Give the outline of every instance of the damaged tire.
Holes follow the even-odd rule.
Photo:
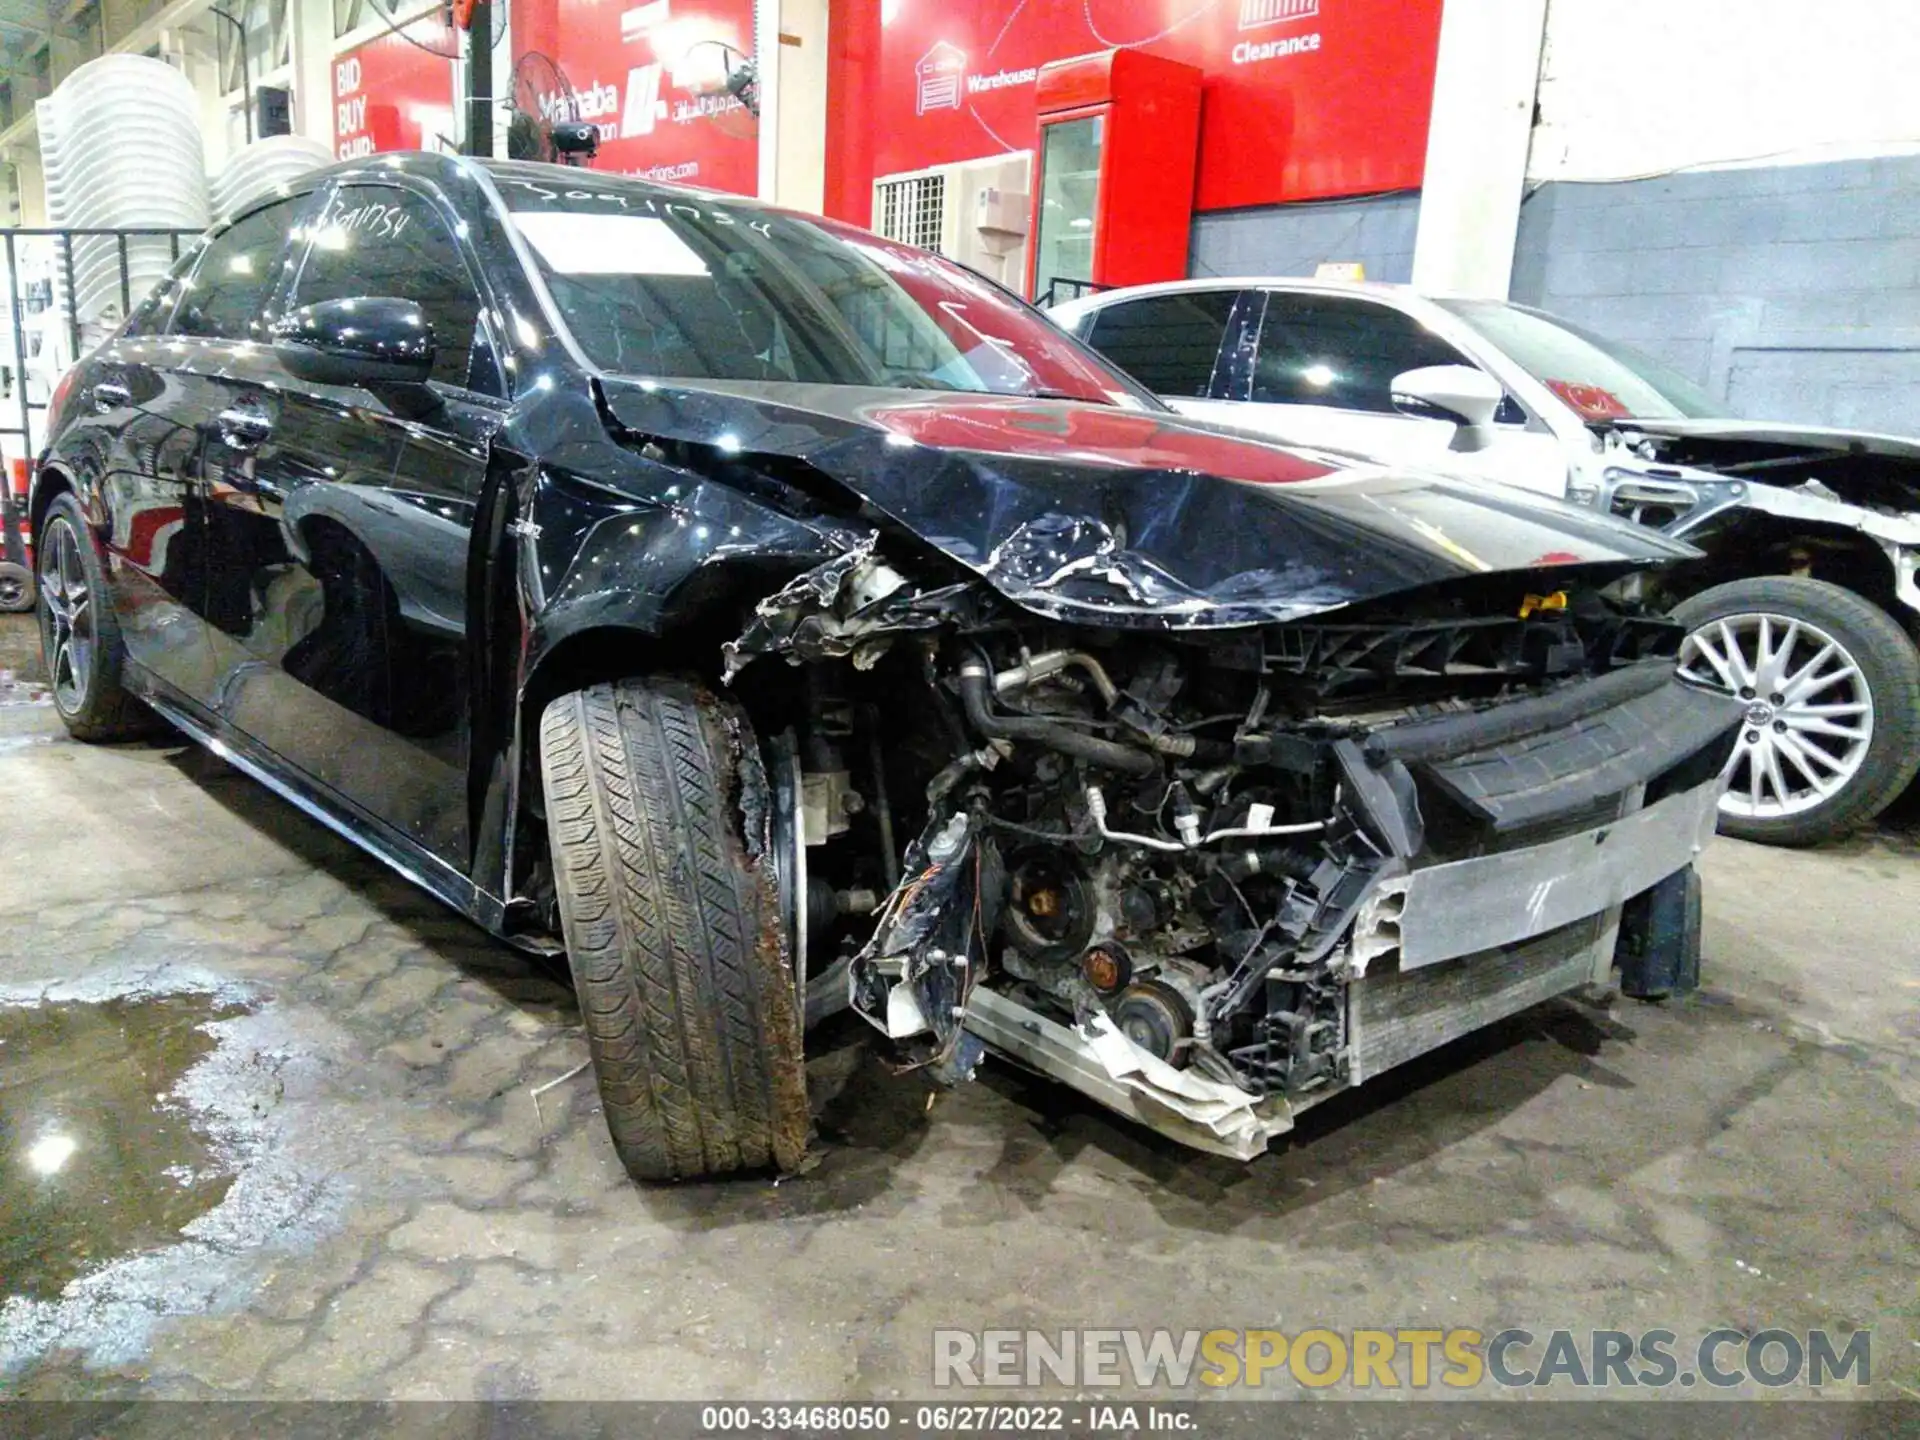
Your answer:
[[[808,1129],[800,1019],[790,971],[782,955],[771,867],[757,859],[763,842],[744,838],[740,798],[742,767],[760,765],[746,721],[692,681],[637,679],[588,687],[553,700],[541,721],[541,761],[549,840],[567,948],[609,1129],[625,1168],[641,1181],[685,1179],[763,1168],[793,1169],[804,1155]]]
[[[1681,648],[1681,674],[1697,684],[1737,694],[1750,708],[1727,769],[1731,783],[1720,807],[1719,832],[1760,843],[1798,846],[1836,837],[1871,821],[1907,786],[1920,766],[1920,652],[1893,619],[1862,597],[1832,584],[1802,577],[1765,575],[1717,586],[1689,598],[1672,611],[1689,632]]]

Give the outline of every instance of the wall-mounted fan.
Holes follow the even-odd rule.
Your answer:
[[[740,139],[756,136],[760,110],[757,68],[754,58],[719,40],[704,40],[688,48],[674,68],[677,76],[688,76],[686,88],[711,106],[704,117],[722,132]],[[712,105],[712,101],[734,100],[739,103]]]
[[[507,142],[509,159],[578,164],[591,158],[597,146],[597,126],[579,120],[575,112],[575,92],[556,62],[544,53],[529,51],[522,55],[513,68],[511,111]]]

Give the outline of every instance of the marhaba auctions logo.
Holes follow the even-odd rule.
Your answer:
[[[601,141],[652,135],[663,118],[680,125],[741,108],[744,103],[731,93],[692,95],[669,106],[662,94],[666,73],[663,64],[653,63],[629,69],[623,104],[620,91],[610,84],[591,83],[586,89],[543,92],[536,97],[541,118],[550,124],[590,121],[598,125]]]
[[[582,121],[609,122],[620,112],[620,96],[615,87],[594,82],[583,90],[575,90],[542,92],[536,97],[541,120],[550,124]]]

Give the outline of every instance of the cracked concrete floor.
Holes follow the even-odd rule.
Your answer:
[[[189,1266],[116,1298],[113,1276],[49,1309],[0,1311],[0,1352],[16,1355],[0,1390],[20,1396],[551,1398],[880,1397],[928,1395],[934,1327],[1564,1326],[1874,1328],[1875,1394],[1920,1394],[1915,1104],[1920,1103],[1920,839],[1897,828],[1816,854],[1787,854],[1722,842],[1709,857],[1705,992],[1668,1007],[1549,1005],[1312,1112],[1287,1146],[1249,1166],[1188,1154],[1041,1082],[998,1068],[950,1095],[892,1075],[853,1028],[817,1038],[811,1069],[821,1132],[819,1167],[792,1181],[637,1189],[613,1161],[587,1075],[532,1095],[586,1058],[570,994],[554,977],[486,938],[210,756],[174,745],[92,748],[67,742],[46,705],[0,705],[5,884],[0,887],[0,994],[85,997],[88,986],[199,987],[244,1010],[226,1043],[253,1159],[270,1171],[236,1224],[201,1235]]]

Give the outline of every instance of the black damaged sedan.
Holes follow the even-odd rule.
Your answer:
[[[643,1180],[797,1165],[809,1140],[802,1031],[850,1004],[932,1075],[958,1082],[990,1053],[1045,1073],[1188,1145],[1250,1158],[1307,1106],[1501,1016],[1612,975],[1637,995],[1686,988],[1698,966],[1697,854],[1708,839],[1740,705],[1676,680],[1677,629],[1634,603],[1635,576],[1691,552],[1654,534],[1515,492],[1309,455],[1186,423],[999,289],[932,255],[749,201],[546,167],[410,155],[326,171],[217,228],[113,339],[62,381],[30,505],[40,544],[41,624],[59,712],[77,738],[108,741],[169,721],[514,945],[569,957],[616,1149]]]

